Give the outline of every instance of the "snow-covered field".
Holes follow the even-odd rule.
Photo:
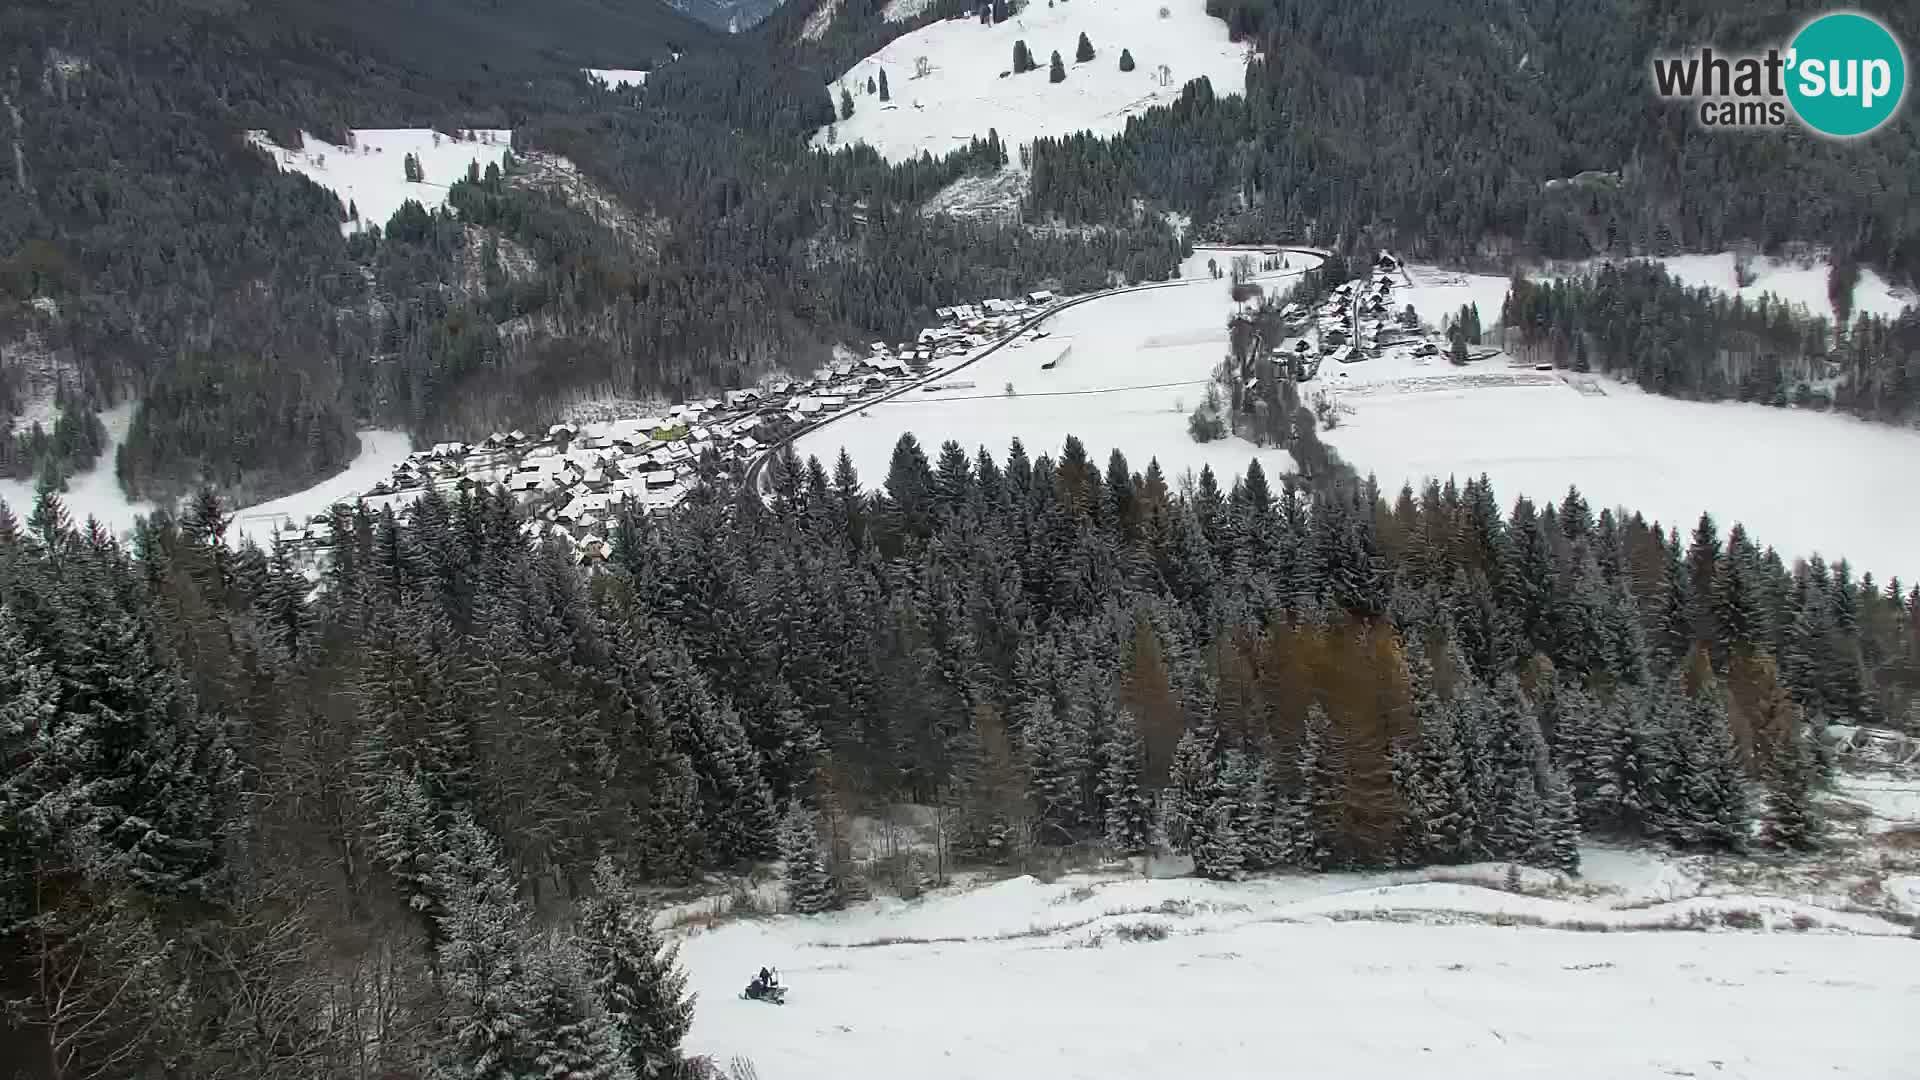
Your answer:
[[[799,440],[795,451],[830,463],[844,445],[868,486],[883,482],[892,450],[902,431],[914,431],[931,457],[943,440],[956,439],[970,452],[982,445],[1001,458],[1013,437],[1021,437],[1030,454],[1059,453],[1065,435],[1077,435],[1102,466],[1111,448],[1121,448],[1137,471],[1155,456],[1171,482],[1184,471],[1210,465],[1222,476],[1240,473],[1255,456],[1270,474],[1292,469],[1287,453],[1229,439],[1199,445],[1187,433],[1188,414],[1201,403],[1211,371],[1227,354],[1228,281],[1205,277],[1206,254],[1200,251],[1183,269],[1184,283],[1094,301],[1068,309],[1044,325],[1050,336],[1007,346],[935,386],[972,382],[972,387],[944,392],[913,391],[867,408]],[[1260,277],[1273,290],[1318,260],[1315,256],[1290,254],[1290,269]],[[1066,353],[1053,370],[1041,367]],[[1223,268],[1230,256],[1218,253]]]
[[[1690,254],[1649,259],[1664,266],[1673,276],[1688,286],[1707,287],[1754,302],[1767,293],[1798,306],[1819,317],[1832,319],[1832,306],[1828,291],[1830,265],[1825,261],[1796,261],[1767,256],[1754,257],[1751,267],[1754,282],[1743,287],[1738,282],[1735,253],[1725,252],[1714,254]],[[1904,308],[1917,302],[1913,292],[1893,287],[1871,269],[1863,268],[1854,292],[1854,313],[1871,314],[1886,318],[1896,317]]]
[[[335,146],[303,132],[304,147],[296,151],[280,147],[262,132],[251,132],[248,139],[270,153],[283,170],[299,172],[358,209],[360,221],[342,224],[345,232],[368,226],[383,226],[407,199],[418,201],[429,210],[444,206],[450,184],[464,176],[470,163],[476,163],[483,172],[489,164],[501,164],[511,147],[511,130],[480,130],[462,133],[473,137],[466,139],[428,129],[358,129],[351,132],[352,146]],[[421,163],[422,182],[407,181],[402,160],[411,152]]]
[[[326,513],[332,505],[364,494],[377,483],[388,478],[396,465],[406,458],[411,449],[408,434],[398,431],[371,430],[358,433],[360,450],[348,468],[304,490],[267,502],[233,511],[228,540],[237,546],[249,538],[263,548],[269,548],[275,529],[302,528],[312,516]]]
[[[1588,896],[1574,895],[1542,871],[1522,874],[1520,894],[1499,889],[1504,867],[1459,867],[1444,875],[1295,876],[1233,884],[1083,875],[1045,884],[1028,877],[908,902],[880,900],[831,916],[736,921],[684,938],[682,956],[700,1000],[688,1048],[723,1060],[744,1055],[766,1075],[805,1079],[849,1075],[1112,1077],[1324,1075],[1651,1077],[1908,1077],[1916,1042],[1909,1019],[1920,976],[1899,925],[1763,897],[1719,896],[1666,901],[1647,887],[1661,874],[1659,856],[1591,849]],[[793,993],[783,1008],[740,1001],[738,991],[761,964],[777,966]],[[1761,930],[1724,932],[1753,914]]]
[[[82,526],[90,516],[117,535],[132,529],[136,517],[152,512],[152,505],[131,503],[120,488],[115,472],[115,457],[125,439],[136,407],[134,402],[126,402],[99,414],[109,442],[92,469],[68,478],[68,491],[62,494],[64,504],[75,526]],[[18,519],[24,521],[31,511],[36,498],[36,481],[0,478],[0,496]]]
[[[1556,500],[1574,483],[1595,507],[1625,506],[1668,524],[1690,526],[1705,509],[1725,528],[1737,520],[1789,560],[1818,553],[1831,560],[1845,556],[1858,571],[1913,580],[1920,575],[1920,509],[1881,498],[1875,477],[1920,470],[1920,432],[1833,415],[1729,402],[1703,403],[1660,397],[1613,379],[1509,368],[1496,359],[1457,370],[1439,356],[1424,362],[1392,350],[1386,356],[1320,374],[1354,411],[1323,438],[1362,472],[1373,471],[1391,492],[1404,481],[1489,474],[1504,505],[1519,495]]]
[[[1010,148],[1043,135],[1062,135],[1084,130],[1107,136],[1123,131],[1127,117],[1176,99],[1187,82],[1206,76],[1217,95],[1238,94],[1243,90],[1249,47],[1230,41],[1225,23],[1206,14],[1204,0],[1074,0],[1051,6],[1031,2],[1018,16],[990,27],[971,19],[941,21],[903,36],[853,66],[829,90],[837,106],[841,84],[852,93],[856,110],[835,129],[840,142],[864,141],[889,160],[906,160],[924,151],[939,156],[994,128]],[[1039,69],[1010,75],[1015,42],[1025,41]],[[886,69],[892,101],[864,93],[867,80]],[[1096,56],[1085,64],[1074,63],[1079,34],[1087,34]],[[1057,50],[1066,68],[1065,81],[1049,83],[1049,57]],[[1133,55],[1136,70],[1124,73],[1117,68],[1123,47]],[[925,57],[929,74],[916,78],[916,60]],[[815,135],[816,146],[826,144],[825,129]],[[826,2],[815,13],[832,10]]]
[[[1304,393],[1327,390],[1352,410],[1323,438],[1363,473],[1374,472],[1388,493],[1430,477],[1489,475],[1504,505],[1520,495],[1557,501],[1572,483],[1597,507],[1624,506],[1670,525],[1690,527],[1702,511],[1711,511],[1724,529],[1737,520],[1790,561],[1817,553],[1885,578],[1920,579],[1920,505],[1885,499],[1875,477],[1920,472],[1920,432],[1830,415],[1744,404],[1691,402],[1653,396],[1613,379],[1511,368],[1498,357],[1460,370],[1439,357],[1419,361],[1402,349],[1351,365],[1326,364]],[[1204,278],[1207,252],[1197,252],[1182,271],[1196,283],[1103,298],[1070,309],[1045,324],[1052,336],[1002,350],[954,377],[975,386],[943,395],[915,391],[824,428],[800,441],[796,450],[830,461],[844,444],[868,485],[880,484],[899,433],[913,430],[930,453],[947,437],[1000,454],[1017,434],[1032,453],[1057,452],[1064,435],[1077,434],[1100,462],[1118,446],[1137,470],[1156,455],[1169,478],[1208,463],[1224,478],[1257,457],[1269,474],[1291,469],[1289,456],[1235,439],[1196,445],[1187,434],[1185,414],[1199,404],[1210,370],[1226,354],[1227,285]],[[1435,326],[1465,303],[1478,303],[1485,323],[1495,322],[1507,287],[1503,278],[1410,268],[1415,287],[1395,290],[1394,307],[1412,302],[1424,321]],[[1073,351],[1051,372],[1039,367],[1070,343]],[[1214,252],[1224,269],[1232,255]]]

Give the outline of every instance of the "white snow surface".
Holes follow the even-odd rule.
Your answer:
[[[1211,466],[1224,484],[1256,458],[1270,477],[1293,469],[1288,453],[1229,438],[1206,444],[1195,443],[1187,433],[1188,414],[1200,404],[1212,371],[1228,352],[1229,281],[1205,277],[1206,252],[1201,251],[1185,266],[1179,283],[1092,301],[1066,310],[1044,323],[1049,337],[1009,345],[936,385],[972,382],[971,388],[940,392],[914,390],[858,411],[798,440],[795,453],[831,463],[844,445],[867,486],[883,483],[894,446],[903,431],[913,431],[931,458],[945,439],[957,439],[970,454],[982,445],[1002,460],[1013,437],[1021,438],[1029,455],[1059,454],[1065,435],[1078,435],[1094,462],[1104,468],[1110,449],[1121,448],[1133,470],[1141,471],[1156,457],[1170,485],[1186,471]],[[1272,290],[1320,260],[1317,256],[1292,253],[1289,270],[1261,276]],[[1053,371],[1040,365],[1067,353]],[[1004,394],[1010,381],[1016,395]]]
[[[1765,293],[1801,306],[1814,315],[1831,318],[1833,309],[1828,291],[1830,265],[1825,261],[1801,263],[1768,256],[1754,258],[1752,268],[1757,280],[1743,288],[1737,284],[1734,253],[1678,255],[1656,259],[1675,277],[1688,285],[1709,287],[1756,302]],[[1893,318],[1916,301],[1910,292],[1895,289],[1871,269],[1863,268],[1854,293],[1854,313]]]
[[[483,129],[471,132],[472,142],[455,138],[452,134],[422,129],[353,129],[351,147],[332,145],[311,134],[303,133],[304,146],[298,151],[279,147],[262,131],[249,132],[249,140],[271,154],[282,169],[298,172],[338,195],[343,207],[357,206],[360,221],[343,223],[343,231],[350,232],[370,226],[383,227],[406,200],[414,200],[430,211],[445,206],[449,184],[463,177],[470,163],[477,163],[482,171],[490,164],[501,164],[511,148],[511,130]],[[423,181],[415,184],[405,179],[403,158],[412,152],[421,162]]]
[[[1504,507],[1519,496],[1558,501],[1575,484],[1595,508],[1624,507],[1667,525],[1691,528],[1703,510],[1713,513],[1723,532],[1736,521],[1789,562],[1814,555],[1848,559],[1857,573],[1920,580],[1920,502],[1886,499],[1878,476],[1920,473],[1920,432],[1834,415],[1751,404],[1694,402],[1655,396],[1613,379],[1511,367],[1503,356],[1456,369],[1443,356],[1420,360],[1398,348],[1352,365],[1326,363],[1302,396],[1328,391],[1353,411],[1322,438],[1363,474],[1372,472],[1390,496],[1404,483],[1488,474]],[[1256,457],[1269,475],[1292,470],[1291,456],[1234,438],[1198,445],[1187,435],[1187,414],[1200,403],[1211,370],[1227,352],[1228,284],[1205,277],[1208,256],[1228,267],[1233,253],[1198,250],[1182,270],[1192,283],[1105,297],[1068,309],[1044,324],[1051,337],[1003,349],[953,377],[974,388],[939,394],[915,390],[826,426],[798,441],[796,452],[830,462],[844,445],[868,486],[881,484],[898,435],[913,430],[930,457],[948,437],[1002,456],[1016,434],[1031,453],[1057,453],[1065,434],[1078,435],[1097,464],[1118,447],[1137,471],[1156,456],[1169,480],[1209,464],[1224,483]],[[1506,279],[1411,267],[1415,287],[1394,290],[1394,308],[1410,303],[1434,327],[1465,303],[1478,303],[1485,324],[1497,320]],[[1055,371],[1039,367],[1069,343],[1073,350]],[[1287,285],[1265,274],[1275,292]]]
[[[1920,432],[1838,415],[1729,402],[1707,403],[1661,397],[1616,380],[1511,367],[1499,358],[1456,369],[1442,356],[1420,361],[1397,349],[1385,356],[1347,366],[1323,365],[1320,379],[1355,411],[1322,438],[1360,471],[1374,473],[1389,494],[1404,483],[1488,474],[1503,506],[1521,495],[1557,501],[1574,484],[1595,508],[1623,506],[1666,524],[1690,528],[1704,510],[1712,513],[1723,531],[1737,521],[1788,561],[1819,554],[1831,561],[1845,557],[1858,572],[1912,580],[1919,576],[1920,507],[1886,502],[1874,477],[1920,470]]]
[[[136,407],[134,402],[125,402],[99,414],[108,437],[108,443],[92,468],[83,473],[68,477],[68,489],[61,497],[74,526],[82,527],[90,516],[117,535],[123,535],[131,530],[137,517],[150,513],[156,508],[151,504],[130,502],[119,485],[114,465],[118,449],[125,440]],[[37,479],[21,480],[0,477],[0,496],[20,521],[24,521],[31,512],[36,499]]]
[[[1687,286],[1711,288],[1729,295],[1737,295],[1752,303],[1768,294],[1804,309],[1808,314],[1832,320],[1833,310],[1828,291],[1830,264],[1826,259],[1787,259],[1771,256],[1755,256],[1750,263],[1754,282],[1741,287],[1736,274],[1736,253],[1729,252],[1655,257],[1644,260],[1659,263],[1674,277]],[[1918,302],[1912,291],[1894,287],[1870,268],[1863,268],[1854,292],[1854,314],[1870,314],[1889,319],[1897,317],[1903,309]],[[1589,263],[1574,269],[1590,269],[1596,263]]]
[[[649,75],[649,71],[630,69],[590,69],[584,69],[587,74],[614,89],[623,89],[628,87],[644,85]]]
[[[303,528],[312,516],[325,514],[335,503],[352,501],[389,476],[395,466],[406,458],[411,449],[409,437],[404,431],[369,430],[358,433],[360,451],[347,468],[305,489],[271,501],[234,510],[228,533],[229,542],[238,547],[249,538],[263,548],[270,548],[274,531]]]
[[[906,21],[922,13],[932,4],[932,0],[889,0],[882,11],[883,21],[896,23]]]
[[[1635,907],[1507,893],[1474,882],[1504,876],[1504,866],[1455,867],[1448,881],[1409,880],[1423,875],[1294,876],[1238,883],[1075,876],[1048,885],[1028,877],[911,902],[880,900],[828,916],[737,921],[684,938],[681,955],[700,999],[687,1048],[723,1060],[744,1055],[766,1074],[792,1078],[895,1075],[905,1067],[921,1077],[1040,1076],[1065,1078],[1266,1077],[1284,1060],[1287,1075],[1619,1078],[1681,1075],[1795,1079],[1813,1074],[1884,1078],[1911,1075],[1910,1005],[1920,981],[1896,924],[1757,898],[1726,897]],[[1766,932],[1627,932],[1738,911],[1757,913]],[[742,1001],[737,993],[761,964],[777,967],[792,996],[779,1008]],[[1618,929],[1606,934],[1524,926],[1531,920]],[[1794,914],[1813,918],[1809,933],[1788,932]],[[1555,875],[1525,873],[1523,889]]]
[[[1242,94],[1250,47],[1230,40],[1225,23],[1206,14],[1204,0],[1075,0],[1050,7],[1032,2],[1017,16],[992,27],[972,19],[942,20],[896,39],[852,67],[828,89],[837,111],[842,84],[853,94],[854,116],[837,124],[839,142],[865,142],[890,161],[911,159],[924,151],[938,157],[994,130],[1010,148],[1037,138],[1086,131],[1105,136],[1123,132],[1127,118],[1178,98],[1186,82],[1206,76],[1218,96]],[[1017,75],[1010,74],[1015,42],[1024,40],[1039,68]],[[865,83],[883,68],[888,72],[891,102],[864,94]],[[1084,31],[1096,53],[1086,64],[1074,63],[1078,37]],[[1049,83],[1049,58],[1057,50],[1066,68],[1065,81]],[[1118,71],[1121,49],[1130,51],[1137,65],[1133,72]],[[916,57],[930,61],[928,76],[916,79]],[[815,135],[815,145],[827,145],[824,128]],[[1163,64],[1170,70],[1164,85],[1158,70]],[[1164,20],[1156,14],[1163,5],[1170,13]]]

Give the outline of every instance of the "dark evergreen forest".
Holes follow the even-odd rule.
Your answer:
[[[74,369],[75,408],[136,396],[143,402],[116,467],[134,496],[171,499],[206,481],[247,500],[297,488],[351,459],[356,425],[400,425],[425,438],[545,420],[567,394],[585,386],[632,395],[708,392],[777,366],[802,365],[845,337],[909,335],[938,303],[1030,287],[1096,288],[1119,275],[1165,277],[1180,245],[1162,225],[1075,238],[920,219],[912,207],[967,170],[998,168],[1007,152],[992,135],[943,159],[888,166],[867,150],[807,151],[803,139],[832,117],[819,70],[769,56],[666,11],[575,2],[555,9],[436,0],[431,4],[207,8],[174,0],[31,1],[0,12],[13,155],[0,174],[0,332],[24,332],[42,301],[61,314],[38,338]],[[296,147],[301,129],[338,143],[348,127],[425,126],[447,131],[512,126],[522,154],[563,153],[647,227],[641,238],[613,229],[547,186],[479,175],[454,201],[468,219],[411,211],[349,240],[338,227],[357,211],[302,178],[281,174],[243,139],[254,128]],[[659,66],[644,96],[594,91],[574,64]],[[903,29],[850,21],[836,49]],[[531,253],[531,266],[503,267],[506,245]],[[503,335],[496,327],[524,316],[535,332]]]
[[[1920,271],[1920,225],[1909,163],[1920,150],[1920,132],[1909,115],[1871,139],[1839,144],[1793,130],[1745,137],[1701,130],[1683,108],[1660,103],[1649,90],[1647,58],[1665,47],[1761,48],[1784,42],[1820,5],[1809,0],[1562,3],[1557,0],[1320,3],[1316,0],[1210,0],[1208,8],[1263,55],[1248,71],[1244,97],[1220,97],[1229,88],[1194,85],[1176,105],[1132,119],[1121,137],[1041,139],[1034,151],[1031,209],[1077,221],[1125,220],[1137,195],[1187,213],[1212,234],[1231,239],[1307,238],[1336,248],[1384,246],[1418,259],[1498,262],[1516,255],[1572,257],[1723,250],[1739,239],[1770,249],[1790,239],[1818,243],[1910,282]],[[1908,41],[1920,30],[1909,5],[1876,9]]]
[[[1581,498],[1503,503],[1481,478],[1388,494],[1332,465],[1308,488],[1264,476],[1173,478],[1068,440],[1059,456],[924,448],[903,436],[881,491],[867,496],[851,464],[777,458],[766,506],[718,481],[673,517],[620,520],[609,562],[584,573],[567,547],[528,545],[509,495],[425,496],[407,517],[337,509],[333,549],[316,587],[281,555],[228,548],[217,497],[146,522],[127,545],[69,520],[52,492],[22,521],[0,514],[0,928],[0,984],[18,1005],[0,1051],[32,1077],[516,1075],[562,1056],[587,1076],[678,1075],[688,1005],[672,959],[646,927],[647,905],[704,875],[784,855],[795,909],[814,912],[868,892],[840,843],[847,817],[902,798],[943,807],[952,857],[985,866],[1161,848],[1190,854],[1204,876],[1505,860],[1576,871],[1582,833],[1711,851],[1818,846],[1823,724],[1913,719],[1920,674],[1920,591],[1816,560],[1791,563],[1735,523],[1661,524]]]

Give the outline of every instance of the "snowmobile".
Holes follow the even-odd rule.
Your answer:
[[[758,1001],[783,1006],[787,990],[786,987],[771,979],[756,977],[740,994],[741,999]]]

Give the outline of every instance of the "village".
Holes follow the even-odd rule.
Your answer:
[[[1388,347],[1410,344],[1414,356],[1425,358],[1440,355],[1441,347],[1424,335],[1419,319],[1409,308],[1395,314],[1392,301],[1396,282],[1411,284],[1401,263],[1392,254],[1382,253],[1377,257],[1371,279],[1351,279],[1333,288],[1327,297],[1311,309],[1297,301],[1285,304],[1279,316],[1289,335],[1270,350],[1270,359],[1285,366],[1293,381],[1304,382],[1316,379],[1325,360],[1342,366],[1381,356]]]
[[[769,377],[759,385],[677,405],[659,414],[594,423],[556,423],[540,434],[517,430],[492,433],[477,443],[445,442],[410,453],[386,477],[350,501],[375,517],[388,509],[401,516],[430,489],[448,498],[503,487],[521,503],[529,517],[523,527],[532,541],[548,538],[570,546],[583,566],[597,564],[609,556],[609,529],[629,503],[651,514],[672,512],[705,480],[723,474],[743,475],[755,459],[798,432],[956,366],[977,351],[1007,339],[1056,302],[1053,292],[1042,290],[1011,299],[996,298],[936,310],[940,324],[921,330],[912,342],[873,342],[864,356],[841,355],[811,378]],[[277,529],[274,546],[311,571],[333,544],[328,514]]]

